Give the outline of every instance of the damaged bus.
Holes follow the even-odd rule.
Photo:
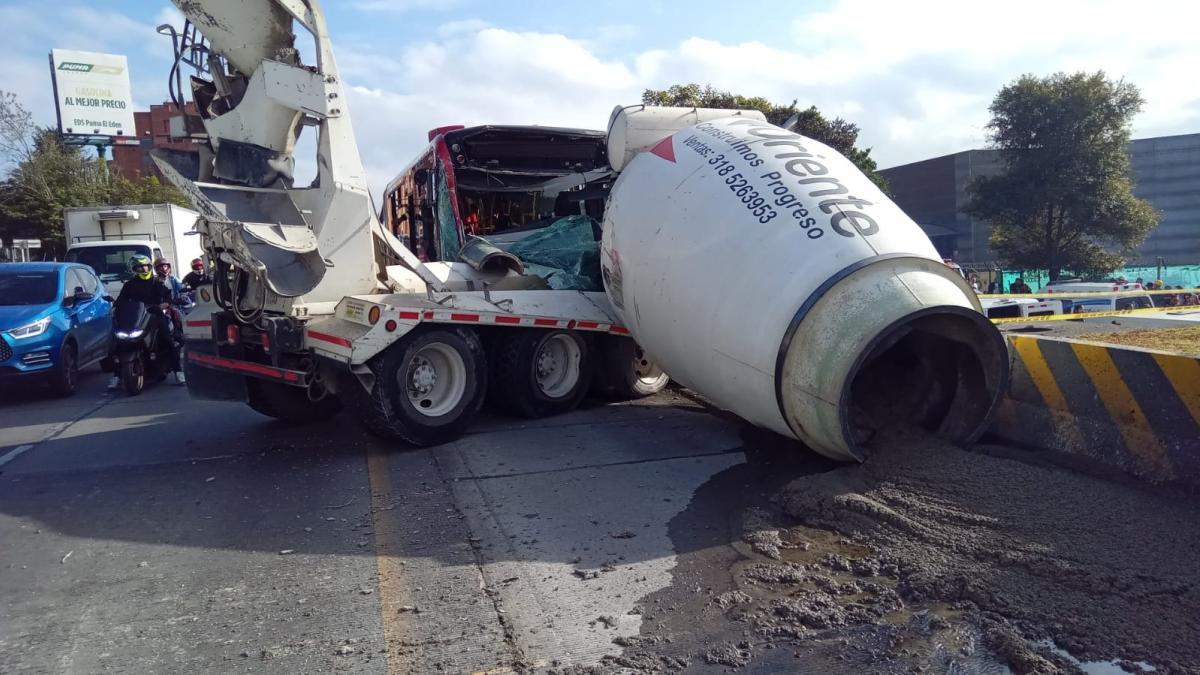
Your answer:
[[[575,226],[591,225],[593,242],[599,242],[604,205],[614,177],[606,155],[606,133],[599,131],[529,126],[466,126],[440,127],[429,132],[429,147],[387,186],[379,220],[424,262],[456,262],[471,239],[476,236],[503,250],[571,216]]]

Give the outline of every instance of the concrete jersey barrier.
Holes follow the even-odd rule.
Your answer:
[[[990,431],[997,438],[1026,447],[1066,453],[1153,482],[1172,482],[1200,488],[1200,357],[1068,339],[1011,334],[1007,336],[1012,364],[1012,375],[1008,394]]]

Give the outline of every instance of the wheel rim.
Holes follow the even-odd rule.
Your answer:
[[[661,368],[655,363],[647,358],[643,350],[639,346],[635,350],[632,366],[635,379],[639,382],[649,386],[656,385],[665,375]]]
[[[74,389],[77,383],[77,376],[78,376],[74,352],[72,348],[67,348],[62,355],[63,363],[65,374],[65,381],[69,389]]]
[[[564,398],[573,391],[580,379],[580,364],[582,360],[582,351],[577,341],[567,333],[558,333],[548,337],[542,341],[533,362],[533,374],[539,391],[548,398]]]
[[[430,343],[420,348],[410,359],[407,365],[398,375],[400,386],[404,388],[414,409],[426,417],[440,417],[455,409],[463,398],[466,388],[466,365],[462,356],[452,347],[443,343]]]

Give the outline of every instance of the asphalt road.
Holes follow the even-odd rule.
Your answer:
[[[319,425],[290,428],[238,404],[192,402],[184,389],[165,382],[134,398],[104,392],[105,377],[93,371],[76,397],[61,401],[30,390],[11,388],[0,400],[0,672],[496,672],[592,665],[622,650],[612,640],[638,634],[644,619],[642,603],[687,580],[672,577],[683,558],[721,555],[741,533],[725,521],[756,489],[745,473],[779,473],[772,460],[745,460],[762,454],[762,437],[675,391],[632,404],[594,404],[565,416],[533,422],[490,416],[457,443],[421,451],[392,446],[365,435],[347,414]],[[787,475],[830,468],[811,456],[788,453]]]

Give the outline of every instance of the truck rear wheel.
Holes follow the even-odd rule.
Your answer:
[[[496,406],[511,413],[533,419],[564,413],[575,408],[587,393],[592,373],[590,341],[577,332],[561,330],[546,331],[514,329],[498,338],[493,353],[491,387],[492,401]]]
[[[349,383],[346,388],[359,398],[353,408],[370,432],[386,438],[402,440],[416,446],[432,446],[452,441],[463,434],[481,407],[487,388],[487,366],[481,342],[473,331],[465,329],[434,329],[412,333],[366,363],[375,376],[373,388],[368,392],[359,383]]]
[[[650,359],[636,342],[630,338],[617,336],[608,336],[599,345],[600,356],[596,361],[596,375],[593,390],[596,394],[610,398],[626,400],[646,397],[657,393],[664,389],[671,379]]]
[[[325,392],[315,398],[308,389],[250,378],[246,378],[247,402],[250,408],[263,415],[291,423],[301,423],[327,420],[342,410],[342,403],[335,395]]]

